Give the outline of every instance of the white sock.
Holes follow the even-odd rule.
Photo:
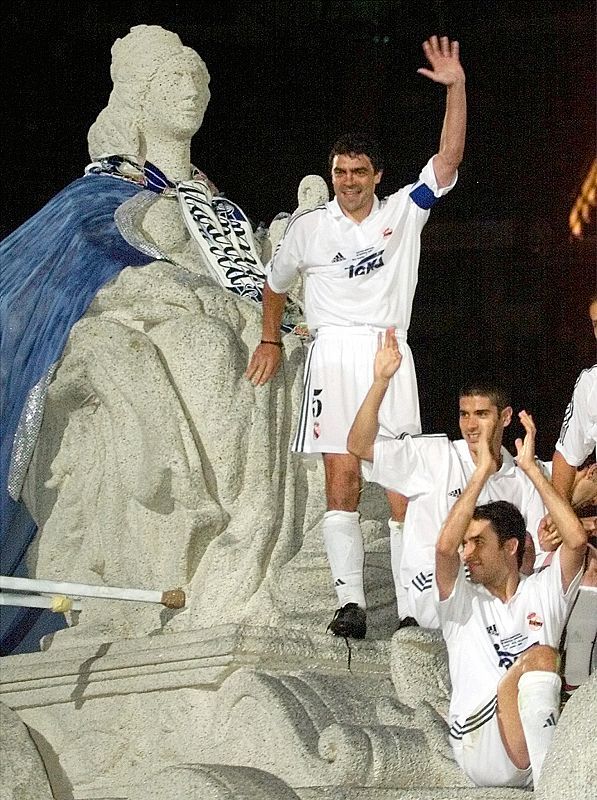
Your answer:
[[[325,546],[335,588],[340,606],[344,606],[348,603],[357,603],[361,608],[366,609],[363,580],[364,556],[363,541],[358,512],[350,512],[336,510],[325,512],[322,527]]]
[[[536,789],[545,756],[550,746],[559,716],[561,678],[556,672],[535,670],[524,673],[521,677],[518,684],[518,706],[531,764],[534,785]]]
[[[388,522],[390,533],[390,542],[391,564],[397,602],[398,611],[398,615],[401,620],[410,615],[409,614],[406,588],[401,585],[400,569],[403,547],[403,533],[404,523],[391,519]]]
[[[565,683],[576,688],[589,678],[592,651],[595,644],[595,638],[597,634],[597,589],[590,587],[581,587],[576,602],[568,620],[565,647]]]

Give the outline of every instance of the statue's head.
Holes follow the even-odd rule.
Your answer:
[[[298,207],[302,209],[314,208],[319,205],[326,203],[329,199],[329,192],[327,184],[323,177],[316,175],[308,175],[303,178],[299,184],[297,195]]]
[[[140,25],[132,28],[129,34],[115,42],[112,48],[111,74],[113,86],[108,105],[101,113],[90,130],[88,138],[91,158],[110,153],[131,155],[142,161],[145,157],[145,138],[148,133],[174,139],[190,139],[200,126],[209,101],[209,74],[203,61],[195,51],[183,45],[178,35],[157,26]]]

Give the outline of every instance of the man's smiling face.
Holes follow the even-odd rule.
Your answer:
[[[332,167],[332,182],[336,198],[343,213],[358,223],[362,222],[369,214],[373,205],[375,189],[382,177],[382,171],[376,172],[368,156],[361,154],[351,154],[349,155],[336,155],[333,160]]]
[[[459,401],[459,425],[461,433],[467,444],[471,454],[476,455],[482,433],[493,431],[490,447],[495,456],[499,456],[503,435],[504,428],[509,424],[512,410],[509,406],[501,412],[488,396],[480,395],[473,395],[471,396],[462,396]]]

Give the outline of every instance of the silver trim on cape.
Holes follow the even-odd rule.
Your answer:
[[[142,234],[137,223],[140,216],[145,214],[152,205],[163,195],[147,190],[143,190],[122,203],[114,212],[114,219],[116,227],[126,242],[139,251],[158,260],[170,260],[167,255],[163,252],[153,243],[148,241]]]
[[[8,493],[16,502],[19,498],[25,478],[33,453],[42,422],[47,391],[59,363],[57,360],[49,368],[45,374],[29,392],[21,413],[14,437],[7,483]]]

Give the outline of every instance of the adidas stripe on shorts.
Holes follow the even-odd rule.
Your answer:
[[[480,704],[462,723],[455,721],[450,729],[450,737],[456,760],[460,767],[477,786],[493,786],[526,787],[532,783],[532,773],[530,765],[527,769],[518,769],[511,761],[504,747],[499,728],[497,716],[497,698],[495,694],[490,700]]]
[[[372,326],[326,326],[318,330],[315,341],[310,346],[305,367],[303,400],[292,451],[305,454],[348,453],[346,445],[348,433],[358,410],[373,381],[373,366],[378,343],[378,333],[384,335],[385,329]],[[402,358],[401,366],[393,378],[380,410],[380,436],[395,437],[404,432],[415,434],[420,433],[420,417],[414,360],[404,334],[397,334]]]

